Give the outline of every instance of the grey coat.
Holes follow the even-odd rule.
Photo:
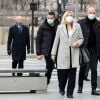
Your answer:
[[[57,29],[56,35],[53,46],[51,54],[54,55],[58,54],[57,56],[57,68],[60,69],[69,69],[70,67],[70,51],[69,47],[70,47],[72,43],[77,41],[78,43],[78,47],[76,48],[72,48],[71,46],[72,61],[72,68],[75,68],[79,66],[79,46],[82,45],[84,39],[83,38],[83,37],[80,25],[78,23],[74,23],[73,25],[73,29],[72,30],[73,34],[70,40],[69,40],[67,31],[66,26],[65,24],[60,24]],[[57,47],[58,49],[58,53],[57,53]],[[58,46],[59,44],[59,48]]]

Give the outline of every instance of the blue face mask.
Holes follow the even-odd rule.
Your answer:
[[[47,19],[48,24],[50,25],[54,24],[54,19]]]

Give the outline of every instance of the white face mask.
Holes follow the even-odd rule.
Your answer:
[[[95,14],[89,14],[88,17],[91,21],[92,20],[96,18]]]
[[[54,23],[54,19],[47,19],[48,24],[51,25]]]
[[[73,21],[73,17],[72,16],[68,16],[67,18],[66,16],[66,21],[69,23]]]

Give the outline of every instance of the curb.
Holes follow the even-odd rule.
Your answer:
[[[36,58],[36,54],[28,54],[27,53],[26,58]],[[13,56],[9,56],[5,54],[6,55],[0,55],[0,59],[1,59],[4,58],[2,59],[10,58]]]

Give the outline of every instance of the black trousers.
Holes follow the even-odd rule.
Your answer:
[[[88,75],[90,68],[90,64],[87,64],[86,67],[85,74],[85,78],[84,76],[85,80],[88,76]]]
[[[24,68],[24,64],[23,66],[24,60],[18,61],[13,60],[12,63],[12,69],[16,69],[18,64],[18,69]],[[22,73],[17,73],[18,76],[22,76]],[[15,73],[12,74],[15,75]]]
[[[71,68],[69,69],[58,69],[58,75],[59,89],[60,91],[64,91],[65,93],[65,87],[68,80],[67,91],[67,95],[73,95],[74,87],[75,89],[76,75],[76,68]]]
[[[91,71],[91,85],[92,89],[96,89],[97,85],[97,61],[98,63],[97,55],[96,48],[89,48],[88,51],[89,49],[90,56],[90,60],[89,64]],[[87,65],[85,64],[81,66],[80,69],[79,74],[79,78],[78,83],[79,87],[82,87],[83,89],[83,81],[85,76],[85,72]]]
[[[51,54],[50,56],[45,56],[46,67],[47,71],[45,74],[45,75],[47,78],[47,84],[51,83],[50,82],[51,76],[54,66],[54,64],[51,58]]]

